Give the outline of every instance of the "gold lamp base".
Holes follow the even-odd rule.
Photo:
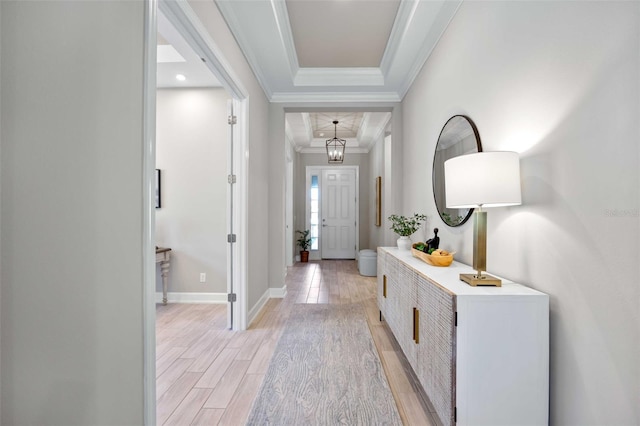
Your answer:
[[[475,274],[460,274],[460,280],[461,280],[472,286],[492,286],[501,287],[501,280],[497,278],[490,275],[482,274],[483,275]]]

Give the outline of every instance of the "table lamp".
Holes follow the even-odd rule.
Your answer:
[[[475,208],[474,220],[473,266],[477,274],[460,274],[460,279],[472,286],[484,285],[501,286],[501,279],[482,273],[486,270],[487,215],[483,208],[492,207],[500,207],[521,204],[519,155],[515,152],[480,152],[459,156],[448,160],[444,163],[445,179],[445,195],[447,208]]]

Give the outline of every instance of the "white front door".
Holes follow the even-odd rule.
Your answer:
[[[323,259],[354,259],[356,251],[356,173],[354,169],[324,169],[322,173],[321,186],[320,190],[322,223],[321,228],[321,254]]]

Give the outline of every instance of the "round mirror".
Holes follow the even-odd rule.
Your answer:
[[[482,151],[480,138],[476,127],[470,118],[462,115],[457,115],[450,118],[444,126],[440,134],[437,142],[433,165],[432,173],[433,191],[436,207],[441,218],[448,226],[455,227],[464,224],[469,218],[473,212],[473,209],[465,208],[446,208],[444,169],[444,162],[449,159],[458,156]]]

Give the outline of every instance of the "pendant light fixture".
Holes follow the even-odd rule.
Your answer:
[[[343,163],[346,144],[346,140],[337,138],[337,127],[338,121],[334,119],[333,123],[335,128],[334,138],[326,140],[326,147],[328,159],[328,163]]]

